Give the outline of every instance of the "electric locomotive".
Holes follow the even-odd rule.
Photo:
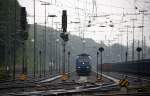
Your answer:
[[[91,71],[91,64],[92,64],[91,60],[91,56],[88,54],[85,53],[77,55],[76,62],[76,71],[79,76],[86,76],[90,75]]]

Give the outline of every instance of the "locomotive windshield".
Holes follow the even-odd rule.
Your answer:
[[[82,54],[78,55],[77,59],[78,57],[78,62],[89,62],[91,58],[91,56],[87,54]]]

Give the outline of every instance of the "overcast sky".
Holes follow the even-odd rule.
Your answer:
[[[83,37],[83,33],[86,38],[91,38],[98,42],[101,40],[105,40],[105,41],[106,45],[108,43],[106,40],[111,40],[113,44],[114,43],[118,42],[123,44],[126,45],[126,37],[127,31],[126,33],[127,28],[124,26],[128,25],[132,27],[133,23],[134,22],[130,19],[137,19],[137,21],[135,21],[135,27],[141,26],[142,16],[142,14],[136,15],[132,15],[136,12],[137,14],[141,10],[146,10],[150,9],[150,1],[148,0],[36,0],[36,22],[39,24],[44,24],[45,20],[44,15],[45,10],[45,6],[41,5],[41,1],[47,2],[51,4],[47,6],[47,16],[50,15],[57,15],[57,17],[53,18],[53,27],[56,28],[61,28],[61,24],[57,24],[56,22],[61,22],[62,9],[63,10],[67,10],[68,18],[68,32],[75,35]],[[21,5],[26,7],[27,8],[28,18],[28,22],[33,25],[33,0],[19,0],[20,4]],[[149,11],[145,13],[144,20],[144,34],[146,38],[146,44],[150,46],[150,42],[147,40],[150,40],[150,15],[148,15]],[[135,38],[136,40],[140,40],[142,39],[141,34],[141,28],[135,28]],[[52,18],[46,18],[47,20],[47,26],[52,26]],[[132,28],[129,28],[129,41],[133,40],[132,39]],[[91,21],[91,27],[87,27],[89,21]],[[81,22],[77,24],[70,22]],[[137,9],[135,11],[135,7],[136,5]],[[101,26],[106,26],[104,27],[99,27]],[[110,25],[114,25],[113,27]]]

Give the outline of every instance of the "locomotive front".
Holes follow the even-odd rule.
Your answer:
[[[81,54],[77,56],[76,63],[76,71],[79,76],[86,76],[90,75],[91,71],[91,56],[87,54]]]

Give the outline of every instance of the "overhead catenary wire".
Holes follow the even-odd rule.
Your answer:
[[[119,19],[120,21],[121,13],[122,15],[121,11],[124,7],[126,17],[125,18],[130,24],[131,22],[130,18],[136,15],[137,14],[138,16],[139,14],[138,12],[135,14],[131,12],[134,10],[133,6],[134,2],[131,0],[123,1],[128,3],[127,4],[132,5],[130,6],[120,6],[116,4],[114,4],[113,5],[113,1],[109,1],[112,2],[112,3],[106,3],[100,2],[97,0],[75,0],[72,2],[73,1],[65,0],[65,2],[64,2],[61,0],[57,0],[57,3],[53,6],[56,6],[57,7],[55,12],[60,16],[60,12],[59,11],[63,8],[68,10],[68,12],[73,15],[69,15],[68,13],[68,16],[71,16],[70,20],[81,21],[78,24],[78,26],[82,26],[84,28],[78,28],[78,29],[83,31],[79,33],[81,33],[85,32],[84,30],[85,28],[88,31],[90,29],[92,30],[92,27],[98,26],[104,21],[100,21],[101,17],[111,18],[108,20],[112,20],[114,24],[113,33],[120,25],[121,24],[125,22],[117,21],[117,19]],[[84,27],[83,24],[85,21],[87,24],[88,20],[91,20],[92,25],[91,28],[86,28],[86,23]],[[139,0],[136,0],[136,6],[139,7],[140,10],[142,8],[138,6],[143,6],[144,3],[139,4],[139,1],[142,2]],[[108,38],[111,37],[110,30],[109,33]],[[137,22],[139,22],[140,24],[139,15]],[[77,8],[77,3],[75,4],[74,2],[78,2],[78,6],[79,5]],[[96,22],[92,20],[93,18],[96,19]],[[89,6],[87,7],[89,8],[85,8],[85,5]],[[145,20],[146,23],[149,24],[149,22]],[[120,11],[116,12],[115,11],[116,9]],[[94,10],[95,10],[99,11],[95,13]],[[86,37],[87,33],[86,32],[84,36]],[[109,9],[113,11],[110,13]],[[74,25],[71,27],[77,26],[77,23],[76,25]],[[85,12],[86,14],[86,21],[85,18]],[[76,29],[75,28],[71,30],[78,30]],[[37,2],[40,0],[36,0]],[[105,33],[103,34],[106,34],[106,30]],[[80,14],[80,16],[77,15]],[[147,16],[145,17],[150,17],[148,16]],[[67,24],[72,24],[70,23],[69,23]],[[105,29],[103,28],[102,28],[100,29]],[[114,33],[112,34],[117,34],[115,33]],[[95,3],[96,1],[96,5]],[[148,5],[147,3],[146,5]],[[106,10],[107,8],[108,10]],[[40,16],[39,18],[41,18]],[[114,18],[118,18],[116,19]],[[97,9],[94,9],[95,8]],[[78,11],[80,12],[77,12]],[[93,13],[95,14],[92,14]],[[38,18],[38,15],[37,16]]]

